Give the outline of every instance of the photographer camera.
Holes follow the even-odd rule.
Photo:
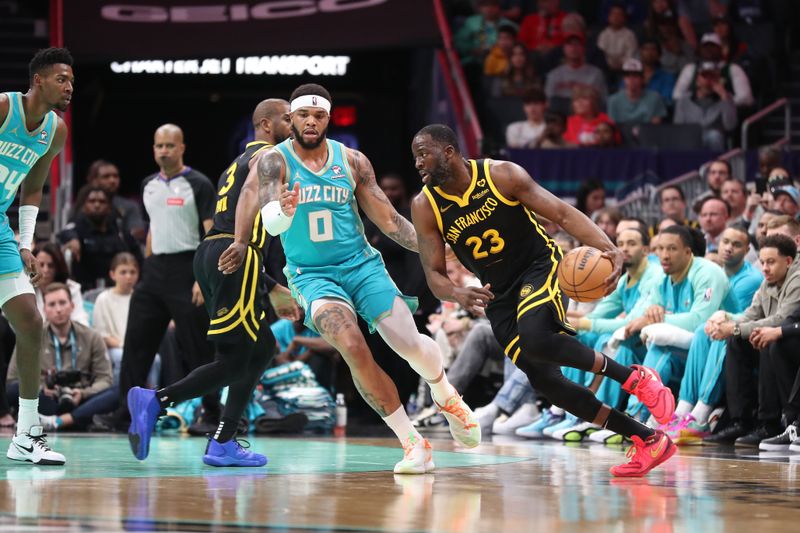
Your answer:
[[[118,391],[112,384],[112,371],[102,336],[87,326],[72,321],[70,317],[74,307],[68,287],[61,283],[52,283],[43,290],[44,310],[46,322],[43,334],[40,361],[42,372],[42,388],[39,401],[40,421],[45,430],[83,429],[91,422],[92,416],[112,410],[117,407]],[[7,394],[10,404],[14,405],[18,394],[18,376],[15,350],[10,363],[8,373]]]

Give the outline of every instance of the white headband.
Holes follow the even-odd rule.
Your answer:
[[[331,108],[331,102],[322,96],[314,95],[304,95],[296,98],[290,103],[290,112],[294,112],[298,109],[304,107],[315,107],[324,109],[325,111],[329,113]]]

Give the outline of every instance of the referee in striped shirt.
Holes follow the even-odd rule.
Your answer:
[[[185,165],[183,159],[185,148],[182,129],[172,124],[164,124],[156,130],[154,138],[154,155],[160,171],[145,178],[142,185],[143,202],[150,221],[142,278],[131,298],[120,376],[120,408],[115,412],[95,420],[102,427],[126,431],[130,421],[127,406],[127,393],[132,386],[145,386],[148,373],[170,321],[174,319],[176,336],[185,368],[189,370],[213,361],[214,348],[206,339],[209,319],[203,304],[203,297],[193,273],[194,253],[206,232],[211,228],[216,196],[214,186],[207,176]],[[217,393],[204,398],[205,422],[217,426],[220,408]]]

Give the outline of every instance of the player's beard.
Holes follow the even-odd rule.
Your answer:
[[[451,180],[452,176],[452,170],[443,156],[440,156],[437,160],[435,168],[431,169],[428,173],[430,176],[431,185],[435,186],[440,186]]]
[[[316,141],[309,143],[304,140],[300,131],[292,124],[291,127],[294,140],[304,149],[309,150],[319,147],[326,138],[328,129],[327,127],[322,131],[319,134]]]

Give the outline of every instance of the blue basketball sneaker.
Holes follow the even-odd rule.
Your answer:
[[[517,429],[515,433],[519,436],[533,439],[540,438],[544,436],[543,430],[548,427],[559,423],[563,421],[565,416],[563,413],[559,414],[555,414],[549,409],[545,409],[539,419],[531,424]]]
[[[229,466],[242,467],[257,467],[266,465],[267,461],[267,457],[258,453],[247,451],[235,438],[225,443],[219,443],[216,439],[210,438],[203,460],[206,465],[221,467]],[[248,444],[247,441],[242,441]]]
[[[128,433],[130,445],[134,455],[138,460],[143,460],[148,456],[150,441],[152,434],[161,411],[161,407],[154,390],[134,387],[129,390],[127,397],[127,403],[131,418],[131,423]]]

